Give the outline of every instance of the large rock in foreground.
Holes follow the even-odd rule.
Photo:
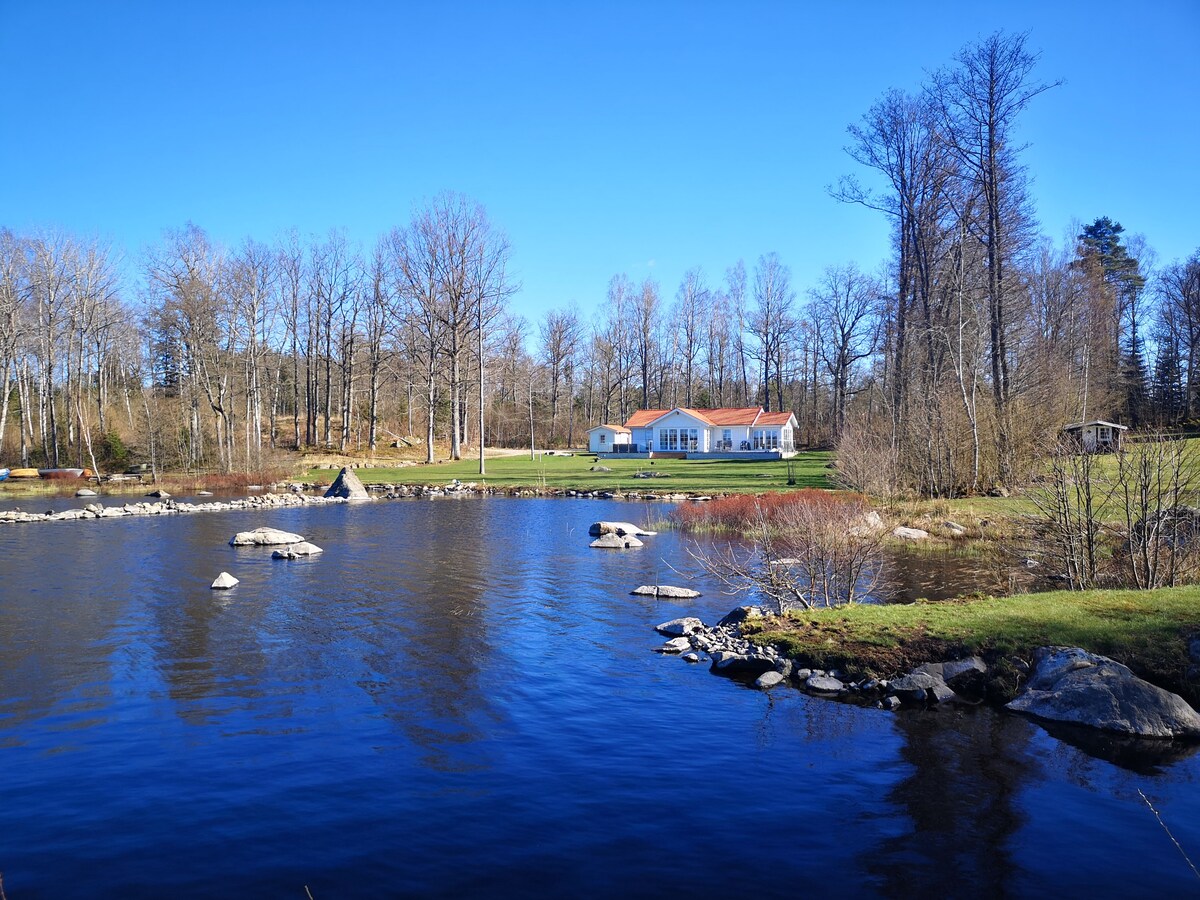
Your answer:
[[[237,533],[229,542],[231,546],[275,546],[301,543],[305,540],[303,536],[267,527],[260,527],[251,531]]]
[[[344,466],[337,477],[323,496],[329,498],[341,498],[349,500],[368,500],[372,499],[365,487],[354,471]]]
[[[1024,692],[1009,704],[1007,708],[1048,720],[1075,723],[1108,731],[1153,738],[1200,738],[1200,715],[1179,696],[1150,684],[1134,675],[1127,667],[1108,658],[1078,648],[1044,647],[1036,650],[1034,671]]]

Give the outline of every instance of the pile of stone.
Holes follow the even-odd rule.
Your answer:
[[[347,502],[340,498],[322,498],[293,494],[269,494],[228,501],[193,503],[180,503],[173,499],[166,499],[155,502],[126,503],[119,506],[105,506],[99,502],[86,505],[80,509],[65,510],[60,512],[32,513],[14,510],[0,512],[0,523],[24,523],[85,520],[138,516],[150,516],[236,510],[258,510],[318,504]]]

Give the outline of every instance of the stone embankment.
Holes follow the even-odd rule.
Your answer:
[[[812,695],[889,710],[911,707],[925,708],[950,703],[979,703],[986,694],[990,666],[978,656],[943,662],[929,662],[895,678],[851,677],[845,673],[804,667],[772,646],[760,646],[744,636],[741,623],[765,616],[760,607],[746,606],[736,608],[712,627],[691,616],[657,624],[656,631],[669,639],[655,650],[665,654],[679,654],[688,662],[710,661],[713,673],[753,679],[755,686],[766,690],[787,682]],[[1037,649],[1034,665],[1020,694],[1005,708],[1037,718],[1074,724],[1137,737],[1200,740],[1200,715],[1179,696],[1143,681],[1122,664],[1077,648],[1045,647]],[[1200,657],[1199,638],[1194,653]]]
[[[98,502],[88,504],[84,507],[56,512],[32,513],[18,510],[0,511],[0,524],[90,520],[128,517],[169,515],[236,510],[267,510],[277,508],[316,505],[348,502],[342,498],[314,497],[296,493],[284,494],[267,493],[263,495],[226,501],[214,501],[195,503],[182,503],[174,499],[106,506]]]

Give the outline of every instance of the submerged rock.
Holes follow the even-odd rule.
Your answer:
[[[233,587],[239,583],[239,579],[226,572],[222,572],[212,583],[210,586],[211,589],[228,589]]]
[[[237,533],[228,543],[232,546],[270,546],[302,543],[305,540],[303,536],[268,527],[260,527],[251,531]]]
[[[761,689],[768,689],[776,686],[784,681],[785,677],[782,673],[773,670],[765,672],[756,679],[755,686]]]
[[[1124,665],[1106,657],[1090,653],[1079,648],[1043,647],[1036,650],[1034,670],[1024,692],[1007,705],[1009,709],[1052,721],[1071,722],[1103,730],[1147,737],[1169,739],[1182,737],[1200,739],[1200,714],[1177,695],[1153,685],[1136,676]]]
[[[323,496],[329,498],[340,498],[350,500],[368,500],[372,499],[370,495],[356,473],[347,467],[343,467],[334,481]]]

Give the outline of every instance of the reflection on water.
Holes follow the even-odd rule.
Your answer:
[[[675,581],[687,561],[679,535],[662,533],[635,552],[591,551],[586,527],[598,518],[645,520],[660,509],[605,502],[468,498],[0,528],[0,835],[0,863],[9,897],[254,895],[377,896],[660,895],[686,884],[690,893],[790,895],[838,890],[853,895],[1030,894],[1045,884],[1069,894],[1085,864],[1095,895],[1115,895],[1141,885],[1176,894],[1191,884],[1136,791],[1145,791],[1185,846],[1200,847],[1200,765],[1194,755],[1165,755],[1146,766],[992,710],[896,715],[818,700],[784,688],[766,694],[653,651],[655,623],[690,612],[711,623],[737,602],[700,578],[703,597],[685,604],[628,595],[636,584]],[[316,558],[275,562],[263,548],[229,548],[229,535],[262,523],[302,533],[327,551]],[[207,588],[222,569],[242,579],[229,593]],[[1143,863],[1157,867],[1151,880],[1133,877]]]

